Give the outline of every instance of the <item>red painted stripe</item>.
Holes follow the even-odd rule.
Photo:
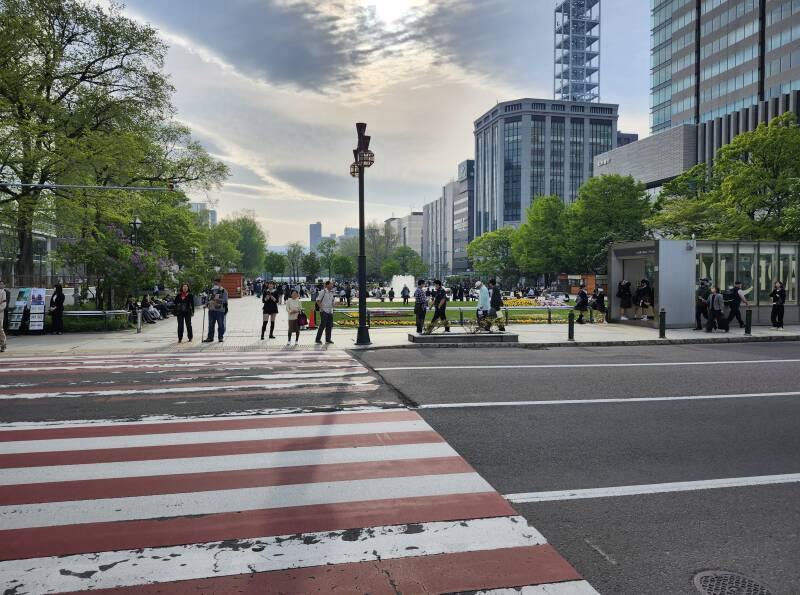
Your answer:
[[[272,416],[265,416],[255,419],[218,418],[183,422],[161,422],[134,424],[99,425],[95,426],[12,430],[0,432],[0,442],[77,438],[142,435],[263,428],[272,428],[365,423],[417,420],[421,419],[417,413],[402,409],[347,414],[316,414],[286,417]]]
[[[10,530],[0,530],[0,560],[66,555],[149,547],[158,547],[236,539],[241,539],[399,524],[484,518],[516,515],[513,509],[496,491],[476,494],[462,494],[281,508],[165,519],[99,523]]]
[[[79,451],[66,451],[0,455],[0,468],[14,468],[141,460],[151,460],[268,452],[391,445],[430,443],[439,443],[444,441],[435,431],[416,431],[410,432],[374,433],[351,435],[258,440],[235,442],[205,443],[181,445],[102,449]]]
[[[330,565],[288,570],[132,586],[92,591],[95,595],[196,595],[200,593],[279,594],[337,593],[369,593],[379,595],[406,593],[449,593],[487,589],[494,589],[580,580],[580,575],[550,545],[543,545],[394,559],[346,564]]]
[[[278,362],[270,361],[237,361],[223,362],[215,361],[202,365],[193,363],[176,367],[160,366],[136,368],[122,368],[113,364],[106,366],[86,366],[74,369],[44,370],[12,370],[0,369],[0,379],[5,372],[14,377],[25,376],[37,376],[44,382],[50,382],[77,375],[87,376],[92,375],[108,380],[108,374],[113,374],[112,378],[124,375],[146,375],[150,377],[157,375],[173,374],[177,376],[197,371],[197,374],[192,374],[192,378],[207,378],[226,377],[235,374],[242,374],[249,370],[262,370],[261,374],[299,372],[317,370],[321,371],[330,369],[337,370],[344,370],[364,367],[360,364],[344,360],[329,368],[329,360],[310,360],[301,364],[295,361]],[[228,371],[216,372],[209,372],[220,365],[228,366]]]
[[[108,391],[126,391],[167,390],[171,388],[197,388],[201,390],[213,390],[221,392],[227,392],[240,388],[269,386],[275,384],[282,384],[300,382],[312,384],[318,382],[329,381],[333,382],[338,380],[343,382],[353,377],[373,378],[362,365],[363,372],[346,376],[326,378],[302,377],[270,380],[269,378],[263,379],[233,381],[224,383],[224,386],[211,384],[207,382],[173,383],[160,383],[108,384],[92,388],[78,385],[74,386],[61,386],[51,392],[93,395],[97,392]],[[45,385],[15,388],[10,398],[15,395],[36,394],[48,391],[49,387]]]
[[[174,475],[74,481],[0,486],[0,505],[10,505],[155,495],[259,487],[395,477],[403,477],[474,472],[472,468],[460,457],[440,457],[436,458],[381,461],[242,470]]]

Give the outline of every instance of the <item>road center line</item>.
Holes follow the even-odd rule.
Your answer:
[[[537,364],[519,365],[503,364],[477,365],[413,366],[379,367],[373,369],[378,372],[391,371],[459,370],[467,369],[561,369],[586,368],[657,367],[692,366],[759,364],[800,363],[800,359],[771,359],[767,360],[734,360],[712,361],[668,362],[623,363],[573,364]]]
[[[682,482],[620,486],[599,488],[552,491],[509,494],[503,497],[513,503],[528,503],[582,499],[666,493],[712,489],[795,483],[800,482],[800,473],[789,474],[741,477]]]
[[[492,407],[506,407],[552,405],[609,404],[613,403],[679,401],[704,400],[748,398],[773,397],[800,396],[800,391],[792,391],[790,392],[753,393],[729,394],[652,397],[613,398],[597,399],[575,399],[553,400],[527,401],[489,402],[425,404],[419,405],[416,409],[446,409]]]

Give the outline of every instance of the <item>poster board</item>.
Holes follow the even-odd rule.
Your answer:
[[[19,331],[22,323],[25,309],[28,305],[31,294],[31,288],[20,288],[17,295],[14,307],[9,310],[9,331]]]
[[[46,292],[44,288],[31,288],[30,307],[30,313],[28,331],[44,331],[45,306],[45,300]]]

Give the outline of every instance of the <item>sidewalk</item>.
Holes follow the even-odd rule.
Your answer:
[[[7,355],[49,355],[71,353],[117,353],[207,351],[274,351],[286,349],[288,324],[285,310],[281,305],[275,331],[276,339],[260,341],[261,318],[261,301],[253,296],[240,299],[231,300],[224,343],[202,343],[202,327],[207,329],[207,316],[203,327],[203,311],[198,309],[193,320],[194,342],[177,344],[177,319],[172,317],[152,325],[144,324],[140,335],[134,330],[110,332],[36,336],[9,336]],[[753,327],[751,337],[745,337],[742,329],[732,328],[730,333],[707,333],[690,329],[667,329],[667,339],[659,339],[657,329],[619,324],[599,324],[575,325],[575,342],[568,341],[566,324],[510,325],[509,330],[519,335],[519,344],[504,344],[505,347],[523,346],[527,347],[577,345],[583,346],[694,343],[713,342],[718,343],[752,341],[800,341],[800,325],[787,326],[782,332],[765,327]],[[314,343],[315,331],[301,331],[299,349],[324,350],[363,349],[355,345],[356,329],[333,328],[334,345],[320,346]],[[371,348],[409,347],[420,348],[418,344],[409,344],[408,335],[416,330],[412,327],[370,328]],[[456,326],[454,334],[461,332]]]

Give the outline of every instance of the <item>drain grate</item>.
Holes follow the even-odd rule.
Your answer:
[[[766,586],[748,577],[735,573],[727,571],[706,571],[697,574],[694,578],[694,586],[702,593],[706,595],[773,595],[773,592]]]

